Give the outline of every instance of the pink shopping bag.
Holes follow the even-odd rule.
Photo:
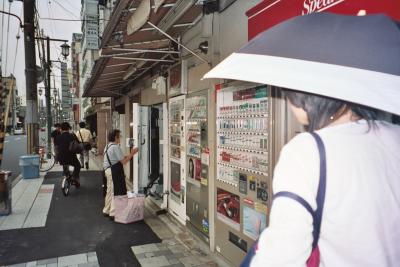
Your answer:
[[[134,196],[129,198],[126,194],[125,196],[114,196],[115,216],[114,221],[120,223],[127,224],[142,220],[144,216],[144,206],[145,196]]]

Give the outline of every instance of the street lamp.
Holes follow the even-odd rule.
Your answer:
[[[61,45],[61,53],[64,57],[65,60],[69,55],[69,50],[70,46],[66,43],[65,43]]]

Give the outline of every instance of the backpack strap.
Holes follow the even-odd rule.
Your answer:
[[[313,241],[312,248],[314,249],[317,247],[320,234],[321,224],[324,205],[325,200],[326,186],[326,153],[324,144],[322,140],[318,134],[314,132],[311,133],[317,144],[319,153],[320,163],[319,183],[318,188],[316,199],[317,205],[317,209],[314,211],[306,200],[300,196],[292,192],[284,191],[279,192],[274,195],[274,200],[278,197],[285,197],[293,199],[301,205],[310,213],[313,218]]]

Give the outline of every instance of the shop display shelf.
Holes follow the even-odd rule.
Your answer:
[[[201,159],[201,156],[200,155],[190,154],[192,153],[187,153],[187,156],[196,158]]]
[[[254,118],[267,118],[268,116],[268,115],[264,113],[259,113],[261,114],[246,114],[230,115],[226,115],[218,116],[217,119],[237,119]]]
[[[217,133],[220,134],[228,134],[232,135],[233,134],[250,135],[267,136],[268,136],[268,133],[266,132],[258,132],[242,131],[224,131],[218,130]]]
[[[190,145],[198,147],[202,147],[201,146],[199,143],[193,142],[188,141],[187,143]]]
[[[202,122],[207,121],[207,118],[189,118],[185,121],[188,122]]]
[[[202,110],[206,109],[206,106],[194,106],[188,107],[188,106],[184,109],[189,110]]]
[[[218,162],[218,164],[224,166],[237,169],[245,171],[259,175],[268,176],[268,173],[260,171],[255,170],[250,168],[247,168],[231,164],[228,163]]]
[[[224,179],[218,177],[217,180],[218,181],[232,186],[237,187],[238,187],[238,182],[230,181],[228,181]]]
[[[201,185],[200,181],[198,181],[192,178],[187,178],[186,181],[191,184],[194,185],[199,188],[201,187]]]
[[[175,145],[177,144],[170,143],[170,146],[176,147],[180,147],[180,145]]]
[[[264,150],[250,149],[235,147],[231,146],[219,145],[218,148],[221,149],[231,150],[235,151],[244,152],[254,153],[257,154],[268,155],[268,151]]]
[[[187,129],[188,132],[200,133],[202,131],[198,128],[199,129],[195,129],[191,128],[192,129]]]

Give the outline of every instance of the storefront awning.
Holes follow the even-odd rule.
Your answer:
[[[104,32],[99,59],[96,62],[92,70],[91,77],[84,86],[84,96],[107,97],[115,97],[120,95],[136,81],[142,77],[158,64],[171,65],[180,60],[179,45],[169,39],[166,34],[178,41],[182,34],[199,21],[202,16],[202,5],[198,5],[196,0],[159,0],[155,1],[145,0],[136,1],[130,0],[120,0],[114,10],[110,20]]]

